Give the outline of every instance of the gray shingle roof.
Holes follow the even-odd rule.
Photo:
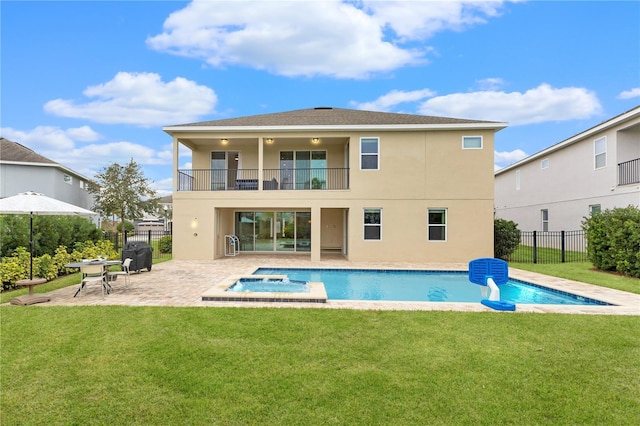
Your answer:
[[[20,144],[4,138],[0,138],[0,161],[8,161],[30,163],[35,163],[58,164],[58,163],[47,158]]]
[[[458,124],[491,123],[496,122],[463,119],[393,113],[356,110],[327,107],[314,108],[275,113],[216,120],[185,124],[179,126],[217,127],[270,126],[322,126],[381,125],[435,125]]]

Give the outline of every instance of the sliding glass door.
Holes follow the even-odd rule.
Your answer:
[[[282,182],[281,189],[324,189],[326,186],[326,176],[327,158],[326,151],[322,150],[314,151],[280,151],[280,173]]]
[[[311,240],[311,212],[271,212],[258,211],[254,212],[235,212],[235,232],[240,242],[240,251],[271,252],[309,252]]]

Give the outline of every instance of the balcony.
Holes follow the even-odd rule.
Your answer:
[[[618,164],[618,185],[624,185],[640,183],[640,158],[624,162]]]
[[[263,169],[262,190],[344,190],[349,189],[349,168],[298,168],[296,169]],[[260,183],[258,169],[180,169],[178,173],[178,191],[257,191]]]

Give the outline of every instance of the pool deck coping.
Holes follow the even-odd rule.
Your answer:
[[[346,301],[329,300],[325,303],[217,301],[202,301],[202,295],[214,286],[233,276],[252,275],[258,268],[296,268],[395,269],[436,270],[467,271],[468,265],[463,263],[425,263],[363,262],[349,261],[340,256],[334,256],[315,263],[307,257],[298,256],[241,255],[213,260],[172,260],[154,265],[152,271],[131,274],[129,287],[122,286],[123,280],[117,280],[113,285],[112,293],[102,298],[100,288],[96,286],[87,288],[82,296],[72,297],[77,289],[76,285],[49,292],[50,301],[31,306],[96,306],[109,305],[142,306],[207,307],[271,307],[338,309],[403,310],[434,310],[507,313],[514,312],[498,312],[478,303],[426,302]],[[626,315],[640,315],[640,295],[622,291],[517,269],[509,267],[509,277],[589,298],[611,303],[616,306],[598,305],[550,305],[518,304],[515,313],[548,313]]]

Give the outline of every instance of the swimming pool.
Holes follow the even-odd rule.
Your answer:
[[[285,275],[292,280],[323,282],[328,300],[359,300],[404,301],[458,302],[478,302],[487,297],[482,294],[482,286],[470,283],[467,271],[380,270],[346,269],[279,268],[259,268],[253,273],[261,275]],[[517,304],[609,305],[609,303],[556,290],[510,278],[507,283],[500,286],[501,300]]]

